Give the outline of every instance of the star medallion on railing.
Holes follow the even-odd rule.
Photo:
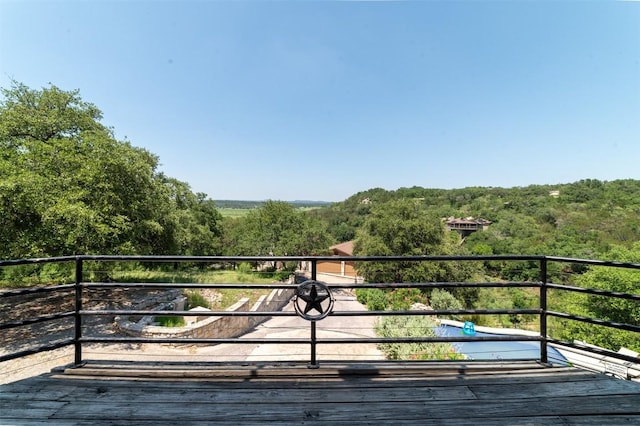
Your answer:
[[[299,316],[310,321],[316,321],[325,318],[333,309],[334,300],[328,286],[324,283],[313,280],[308,280],[298,286],[294,300],[294,307]],[[310,314],[311,311],[319,312],[316,315]],[[305,302],[304,307],[301,307],[301,301]]]

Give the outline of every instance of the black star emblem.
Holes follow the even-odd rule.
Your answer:
[[[319,295],[315,284],[312,284],[311,288],[309,292],[303,291],[300,295],[301,299],[307,303],[304,309],[304,314],[306,314],[313,309],[314,309],[321,314],[323,314],[325,309],[321,306],[323,301],[330,297],[327,292],[322,292]]]

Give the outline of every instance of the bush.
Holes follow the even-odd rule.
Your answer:
[[[398,360],[406,360],[410,359],[419,360],[445,360],[464,359],[464,356],[455,352],[454,346],[448,343],[384,343],[379,345],[379,349],[385,353],[389,359]],[[431,318],[419,316],[385,316],[378,320],[375,326],[376,334],[381,337],[393,337],[397,338],[408,337],[435,337],[434,329],[435,325]]]
[[[368,288],[364,289],[356,289],[356,296],[358,301],[367,307],[368,310],[385,310],[387,302],[386,299],[385,294],[382,290],[373,288],[371,289]]]
[[[288,280],[289,278],[293,273],[293,271],[289,270],[278,270],[280,271],[275,271],[273,274],[273,280],[279,282],[283,282]]]
[[[430,306],[435,310],[452,310],[463,309],[462,303],[446,290],[434,289],[431,294],[430,301]],[[440,317],[447,319],[452,319],[459,320],[461,319],[459,315],[443,315]]]
[[[40,282],[48,285],[51,284],[74,283],[75,279],[75,264],[71,262],[65,263],[49,263],[42,265],[42,268],[40,272]]]
[[[414,288],[399,288],[386,293],[387,299],[387,308],[391,310],[408,310],[415,303],[427,303],[428,301],[427,297],[421,293],[420,289]]]
[[[407,310],[415,303],[427,303],[427,298],[418,289],[412,288],[402,288],[389,291],[375,288],[370,289],[357,289],[356,294],[358,301],[366,306],[370,310]]]
[[[39,275],[41,267],[40,265],[19,265],[15,266],[10,266],[0,269],[0,273],[2,274],[2,287],[20,287],[40,284],[40,277]]]
[[[249,262],[241,262],[238,266],[237,271],[242,274],[251,274],[253,270]]]
[[[159,316],[155,317],[155,321],[161,326],[168,327],[181,327],[185,326],[185,322],[183,316]]]
[[[209,309],[210,307],[209,301],[197,291],[186,292],[187,299],[185,305],[185,310],[189,310],[198,306],[203,307]]]

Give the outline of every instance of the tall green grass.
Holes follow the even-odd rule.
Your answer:
[[[156,323],[157,322],[159,326],[168,327],[182,327],[186,325],[183,316],[159,316],[154,318]]]

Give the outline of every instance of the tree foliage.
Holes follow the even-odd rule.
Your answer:
[[[226,227],[225,237],[226,247],[231,255],[262,256],[294,256],[324,254],[333,241],[322,222],[316,218],[295,209],[291,204],[280,201],[267,201],[259,208],[251,211],[245,217],[230,221]]]
[[[100,123],[102,115],[97,107],[82,100],[78,91],[63,91],[55,86],[34,90],[15,82],[11,88],[2,90],[3,99],[0,103],[0,225],[3,230],[0,236],[0,256],[7,258],[99,253],[104,254],[214,254],[219,250],[220,218],[211,201],[192,193],[187,184],[166,177],[158,172],[158,157],[148,151],[115,139],[111,130]]]
[[[354,254],[365,256],[415,256],[452,254],[456,252],[459,241],[456,234],[447,233],[440,218],[428,215],[422,206],[410,200],[397,200],[375,206],[358,232],[354,247]],[[470,269],[452,263],[404,261],[400,262],[358,262],[357,270],[370,282],[412,282],[435,281],[452,281],[461,280],[470,273]]]
[[[424,304],[428,303],[427,297],[418,288],[401,288],[388,291],[377,288],[361,288],[356,290],[357,300],[364,305],[370,310],[409,310],[413,304],[417,303]]]
[[[630,324],[640,324],[640,302],[618,298],[576,293],[557,301],[563,311],[576,315],[595,318],[607,321]],[[555,330],[566,340],[580,340],[616,351],[622,347],[626,347],[640,352],[640,336],[636,333],[618,330],[613,328],[572,321],[563,324]],[[640,271],[609,267],[593,266],[586,272],[578,276],[575,281],[578,286],[585,288],[635,294],[640,294]],[[640,243],[636,243],[632,249],[620,247],[614,247],[609,253],[609,258],[628,263],[640,263]]]
[[[442,342],[435,343],[383,343],[378,346],[387,356],[387,358],[397,360],[405,360],[409,359],[418,360],[452,360],[465,358],[457,353],[451,344]],[[397,338],[426,337],[435,337],[435,324],[430,318],[423,316],[384,316],[376,322],[375,326],[376,334],[382,337]]]
[[[493,224],[484,232],[476,232],[465,239],[464,244],[470,252],[483,251],[489,246],[493,254],[541,254],[576,257],[596,258],[607,252],[612,244],[629,246],[640,239],[640,180],[626,179],[606,182],[593,179],[586,179],[577,182],[553,185],[534,185],[510,188],[486,187],[472,187],[448,190],[414,187],[388,191],[378,188],[356,194],[342,202],[313,213],[328,224],[330,231],[338,241],[346,241],[354,238],[368,217],[383,204],[400,200],[409,200],[419,205],[433,217],[471,217],[489,219]],[[475,250],[476,245],[484,246]]]

